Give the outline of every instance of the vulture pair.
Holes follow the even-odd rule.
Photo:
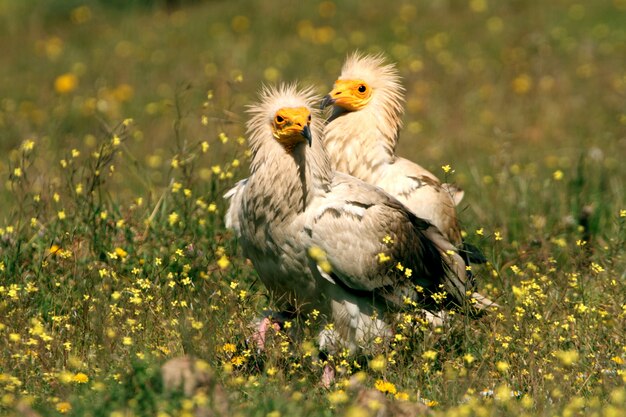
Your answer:
[[[321,117],[318,98],[311,89],[298,89],[294,84],[263,88],[259,104],[251,106],[247,132],[252,154],[249,177],[239,182],[225,196],[230,202],[225,224],[236,232],[244,253],[252,262],[261,280],[283,308],[301,313],[317,310],[334,327],[332,341],[353,350],[367,347],[374,338],[390,335],[393,315],[406,307],[407,303],[418,303],[429,317],[443,307],[431,295],[445,293],[446,306],[455,305],[466,311],[481,311],[495,304],[471,289],[466,274],[466,265],[457,248],[461,241],[455,206],[460,195],[425,169],[395,154],[403,107],[403,92],[396,69],[379,57],[354,54],[347,59],[340,77],[321,105],[333,105],[333,112],[326,124]]]

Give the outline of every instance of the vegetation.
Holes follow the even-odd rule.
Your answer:
[[[0,65],[0,321],[0,413],[16,416],[35,411],[43,416],[170,416],[209,415],[218,395],[228,404],[228,416],[369,416],[380,410],[381,404],[424,403],[434,415],[624,416],[626,343],[626,118],[626,1],[578,2],[458,0],[365,2],[361,1],[247,1],[115,2],[50,0],[45,2],[0,0],[0,43],[4,65]],[[355,359],[344,353],[322,359],[315,347],[314,330],[323,318],[310,316],[291,324],[292,332],[272,334],[263,353],[250,344],[251,322],[273,304],[223,224],[224,192],[246,174],[245,108],[263,83],[297,80],[328,92],[347,53],[356,50],[384,53],[399,66],[407,91],[407,111],[399,152],[465,188],[461,216],[467,240],[483,249],[489,264],[472,266],[482,292],[502,305],[498,312],[475,320],[456,313],[445,327],[432,329],[408,310],[400,319],[393,340],[382,341],[375,356]],[[203,359],[197,366],[211,370],[215,384],[186,396],[164,390],[159,368],[167,359],[186,354]],[[328,390],[318,383],[325,360],[342,370]],[[364,388],[381,393],[377,400],[361,402]]]

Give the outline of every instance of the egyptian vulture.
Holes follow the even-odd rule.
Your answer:
[[[366,182],[380,187],[403,203],[419,217],[428,220],[440,229],[451,243],[461,245],[461,235],[455,207],[462,198],[463,192],[447,184],[441,184],[436,176],[420,165],[395,155],[404,107],[404,89],[401,84],[399,75],[394,65],[387,65],[381,56],[365,56],[355,53],[348,57],[332,90],[324,99],[322,107],[333,105],[332,113],[324,131],[324,143],[330,156],[333,169],[352,175]]]
[[[371,56],[354,53],[348,57],[332,90],[323,100],[322,107],[333,105],[332,112],[324,130],[324,144],[330,156],[332,168],[340,172],[346,173],[381,188],[401,202],[415,214],[436,226],[444,235],[466,258],[454,268],[463,283],[471,281],[465,267],[467,262],[485,262],[484,256],[472,245],[463,243],[455,207],[463,198],[463,191],[450,184],[442,184],[435,175],[419,165],[396,155],[396,151],[403,110],[404,92],[399,75],[394,65],[386,64],[382,56]],[[498,305],[478,293],[473,293],[473,297],[482,308]]]
[[[372,338],[389,334],[389,316],[412,301],[435,310],[432,294],[446,290],[449,301],[461,306],[469,305],[465,286],[453,271],[457,262],[462,262],[451,243],[430,223],[417,217],[397,200],[380,189],[348,175],[334,172],[322,141],[323,124],[317,110],[313,106],[317,99],[311,89],[298,90],[295,85],[282,85],[276,88],[263,88],[259,103],[248,108],[251,117],[247,125],[247,133],[251,150],[250,176],[236,184],[224,197],[231,201],[225,218],[227,226],[235,230],[244,253],[252,262],[261,280],[278,301],[281,308],[293,308],[300,314],[316,310],[333,324],[341,344],[353,350],[368,345]],[[403,272],[397,269],[398,262],[402,264]]]

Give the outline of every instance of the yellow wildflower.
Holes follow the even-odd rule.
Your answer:
[[[238,355],[239,356],[235,356],[231,359],[231,363],[235,366],[239,366],[243,365],[246,361],[246,359],[244,356]]]
[[[217,263],[219,268],[223,270],[227,268],[230,264],[230,262],[227,256],[226,255],[222,255],[218,260]]]
[[[56,410],[61,413],[64,414],[65,414],[71,410],[72,408],[71,404],[68,402],[60,402],[56,404]]]
[[[572,350],[562,351],[563,350],[555,352],[555,355],[563,365],[568,367],[571,366],[577,362],[579,358],[579,354],[576,350]]]
[[[317,260],[325,258],[326,254],[323,249],[322,249],[317,246],[311,246],[308,251],[309,255],[312,259]]]
[[[328,394],[328,399],[331,404],[339,404],[347,402],[349,399],[348,395],[346,394],[344,390],[338,390]]]
[[[379,391],[383,393],[387,393],[394,394],[398,391],[397,390],[394,384],[390,382],[382,380],[377,380],[375,383],[375,388]]]
[[[439,403],[435,400],[430,400],[425,398],[421,398],[422,402],[427,406],[432,408],[433,407],[437,406]]]
[[[78,79],[75,74],[70,73],[66,73],[57,77],[54,82],[54,88],[57,93],[62,94],[67,94],[75,90],[78,85]]]
[[[519,95],[523,95],[527,93],[531,89],[532,85],[532,80],[529,75],[525,74],[521,74],[512,81],[512,88],[515,93]]]
[[[24,152],[28,152],[32,150],[34,147],[35,143],[33,140],[27,139],[22,143],[21,148]]]
[[[397,392],[394,396],[395,399],[401,401],[408,401],[409,399],[409,394],[405,392]]]
[[[232,353],[236,352],[236,345],[232,343],[226,343],[222,345],[221,350],[226,353]]]
[[[383,355],[379,355],[373,359],[369,362],[369,367],[373,370],[377,371],[381,371],[385,368],[386,364],[386,360],[384,356]]]
[[[377,255],[379,263],[384,263],[389,261],[390,259],[391,261],[391,257],[382,252],[380,253],[377,254]]]
[[[507,372],[509,368],[509,364],[507,362],[503,361],[499,361],[496,363],[496,367],[499,372],[503,373]]]
[[[483,12],[487,10],[487,4],[486,0],[470,0],[469,4],[470,8],[473,12],[479,13]]]
[[[88,22],[92,17],[92,13],[91,9],[87,6],[83,6],[75,7],[71,12],[70,17],[73,23],[78,24],[82,24]]]
[[[86,383],[89,381],[89,377],[84,373],[80,372],[76,374],[75,374],[72,379],[74,383],[82,384]]]
[[[429,351],[425,351],[422,355],[422,358],[426,360],[434,361],[435,360],[437,356],[437,352],[432,350],[427,350]]]

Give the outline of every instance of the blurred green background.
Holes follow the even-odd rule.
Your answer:
[[[196,118],[186,125],[190,138],[210,138],[230,124],[233,131],[243,132],[244,106],[254,100],[261,84],[295,80],[315,86],[322,95],[331,87],[347,54],[352,51],[381,52],[398,65],[407,91],[407,112],[399,152],[439,173],[441,164],[450,164],[457,169],[456,181],[466,188],[483,183],[504,169],[522,170],[533,176],[543,170],[573,173],[581,157],[612,175],[625,175],[619,167],[626,152],[626,70],[626,3],[622,0],[585,2],[516,0],[503,2],[482,0],[388,1],[383,4],[358,1],[124,1],[49,0],[28,2],[5,0],[0,1],[0,93],[0,151],[7,153],[27,138],[35,138],[56,158],[68,148],[94,144],[92,136],[104,125],[114,125],[126,118],[134,118],[140,130],[128,145],[156,182],[164,180],[165,153],[171,145],[174,102],[180,99],[183,115]],[[134,180],[119,173],[115,180],[121,185],[136,185]],[[215,122],[203,127],[199,122],[203,110]],[[213,95],[210,112],[201,106],[210,90]],[[65,75],[66,85],[55,88],[55,80]],[[0,162],[0,173],[8,170],[6,158]]]
[[[172,402],[156,382],[162,361],[194,351],[211,365],[238,415],[281,417],[289,415],[330,416],[340,409],[352,417],[368,415],[349,392],[348,375],[329,391],[319,387],[311,340],[298,345],[276,336],[267,352],[258,356],[245,346],[250,321],[271,303],[223,224],[223,192],[246,175],[245,110],[263,84],[297,80],[326,95],[339,73],[344,59],[350,52],[381,53],[398,66],[408,98],[399,152],[467,191],[459,209],[467,240],[481,246],[490,263],[475,267],[480,289],[503,306],[499,313],[473,321],[456,314],[447,328],[402,327],[403,344],[392,344],[369,370],[364,384],[397,399],[428,404],[441,415],[620,415],[624,396],[624,362],[626,201],[626,0],[514,0],[346,1],[238,0],[186,1],[0,0],[0,329],[0,401],[0,412],[14,408],[22,396],[44,415],[155,415],[190,415],[189,402]],[[191,409],[206,400],[199,395]]]

